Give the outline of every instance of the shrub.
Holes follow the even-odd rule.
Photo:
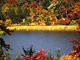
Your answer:
[[[47,52],[49,53],[46,55],[46,60],[53,60],[55,58],[53,57],[51,52]]]
[[[72,50],[70,55],[71,55],[76,59],[80,59],[80,32],[78,32],[77,35],[78,35],[77,39],[72,38],[71,43],[73,50]],[[80,29],[80,24],[79,27],[78,29]],[[80,23],[79,20],[78,23]]]
[[[23,55],[24,59],[27,60],[27,59],[30,60],[30,59],[35,60],[45,60],[46,59],[45,54],[47,51],[47,50],[42,49],[41,51],[41,49],[37,52],[39,53],[33,53],[33,56],[27,55]]]
[[[22,46],[23,52],[24,50],[25,55],[33,56],[33,52],[34,54],[35,50],[33,50],[33,45],[32,47],[31,45],[29,49],[28,47],[26,51]]]
[[[0,51],[0,60],[10,60],[10,53],[7,53]]]
[[[23,50],[25,54],[23,55],[22,53],[22,57],[23,56],[25,60],[32,60],[30,59],[35,60],[45,60],[46,59],[45,54],[47,51],[47,49],[43,50],[45,49],[41,49],[37,52],[39,53],[35,53],[35,52],[32,48],[32,46],[29,46],[31,47],[27,49],[27,52],[23,47]]]
[[[55,58],[53,59],[56,60],[60,60],[60,56],[61,58],[60,53],[60,48],[57,48],[57,54]]]
[[[12,23],[11,19],[6,19],[5,24],[6,25],[10,25]]]
[[[49,26],[50,25],[52,24],[48,21],[46,21],[45,24]]]
[[[18,55],[16,56],[16,60],[22,60],[23,55],[22,57],[21,52],[17,52]]]
[[[77,22],[74,20],[73,19],[70,23],[70,25],[77,25]]]
[[[77,37],[77,39],[72,38],[71,43],[73,50],[71,51],[71,55],[74,56],[76,56],[76,58],[80,58],[80,37]]]

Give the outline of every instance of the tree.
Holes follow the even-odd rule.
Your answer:
[[[23,13],[21,9],[21,6],[19,4],[18,7],[16,19],[17,19],[16,23],[19,23],[23,21],[21,19],[25,18],[23,17]]]
[[[9,60],[10,60],[9,55],[9,53],[5,53],[3,49],[4,47],[6,51],[11,50],[13,49],[10,48],[10,44],[6,44],[4,40],[2,40],[4,39],[0,37],[0,60],[6,60],[4,59]],[[9,35],[11,35],[11,33],[9,33],[14,31],[11,30],[11,31],[9,29],[5,29],[8,27],[4,27],[6,26],[2,23],[0,23],[0,33],[2,29],[2,31],[3,31]]]
[[[1,6],[0,9],[0,20],[6,21],[5,20],[5,19],[1,11]]]
[[[15,3],[17,1],[13,0],[8,0],[9,3]]]
[[[48,9],[47,8],[51,3],[52,0],[39,0],[41,5],[42,5],[44,9]]]
[[[10,16],[9,17],[12,21],[12,23],[16,23],[17,19],[16,21],[16,15],[15,10],[11,7],[8,8],[10,9],[6,12],[6,16]]]
[[[8,11],[7,11],[6,15],[10,16],[9,17],[12,21],[12,23],[18,23],[22,22],[22,20],[24,17],[23,12],[20,5],[18,5],[17,12],[15,12],[14,8],[10,6]]]
[[[31,0],[26,0],[26,1],[29,5],[31,2]]]
[[[27,18],[28,17],[30,13],[30,9],[25,8],[23,11],[23,18]]]
[[[0,0],[0,20],[6,21],[5,20],[5,19],[1,11],[1,7],[2,7],[4,3],[5,5],[6,0]]]

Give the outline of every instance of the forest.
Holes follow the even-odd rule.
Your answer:
[[[80,0],[0,0],[0,60],[80,60]],[[11,53],[10,55],[9,50],[13,50],[13,49],[10,44],[7,44],[6,41],[10,36],[5,37],[5,36],[3,37],[7,38],[5,39],[1,36],[6,35],[4,34],[9,35],[15,35],[19,32],[16,33],[16,31],[19,31],[19,29],[23,29],[24,30],[20,30],[23,31],[30,29],[30,31],[32,31],[34,28],[35,32],[36,30],[40,30],[42,32],[41,30],[47,31],[49,29],[53,31],[54,30],[56,29],[61,30],[62,30],[62,32],[65,28],[66,32],[68,28],[73,30],[68,30],[67,34],[68,32],[72,34],[76,32],[77,32],[77,37],[75,38],[73,37],[69,42],[71,45],[72,50],[66,55],[67,54],[60,55],[61,52],[59,48],[58,47],[56,56],[52,56],[50,52],[49,54],[48,51],[48,49],[44,49],[44,48],[39,50],[39,51],[36,52],[33,48],[34,45],[28,46],[30,48],[25,49],[25,47],[23,46],[21,47],[24,53],[24,55],[22,52],[17,54],[16,58],[12,59],[10,57]],[[51,34],[50,36],[46,35],[47,37],[51,37]],[[20,38],[24,36],[21,36],[23,35],[19,36]],[[39,38],[37,37],[33,37],[37,39]],[[9,28],[13,28],[14,29],[7,29]],[[14,28],[14,27],[19,28],[17,29]],[[19,41],[14,40],[14,41],[19,42]],[[20,43],[24,45],[26,44],[22,43]],[[61,27],[64,28],[64,29],[61,29]],[[12,34],[15,32],[16,34]],[[30,32],[29,36],[31,33],[33,32]],[[30,36],[30,38],[34,38],[32,37]],[[22,41],[25,39],[24,37]],[[51,31],[47,32],[50,33]],[[64,39],[67,39],[67,35],[66,38]],[[52,46],[49,47],[53,48]],[[48,54],[47,56],[46,53],[48,53]],[[71,32],[69,32],[69,31],[73,31]],[[64,38],[63,36],[62,40]],[[49,42],[48,40],[47,44]],[[15,45],[17,44],[15,43],[14,43]],[[26,26],[27,28],[24,27]],[[29,30],[27,33],[28,34]],[[54,34],[56,35],[55,32]],[[43,37],[45,37],[44,35]],[[16,36],[15,38],[17,38]],[[12,37],[11,39],[13,39]],[[33,42],[32,40],[31,42]],[[20,50],[19,48],[18,50]],[[57,28],[58,27],[60,28]],[[37,45],[37,42],[36,43]]]
[[[23,25],[32,26],[37,25],[44,26],[48,26],[53,25],[51,26],[56,25],[77,25],[76,21],[79,20],[80,20],[80,1],[78,0],[59,0],[61,1],[57,0],[0,0],[0,22],[2,22],[8,26],[14,26],[19,25],[17,26]]]

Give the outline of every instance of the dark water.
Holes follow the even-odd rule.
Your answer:
[[[61,50],[61,56],[63,54],[67,54],[71,52],[69,51],[73,50],[71,48],[70,41],[72,38],[73,36],[75,38],[76,37],[76,33],[74,32],[38,32],[40,31],[36,32],[32,32],[34,31],[30,32],[20,31],[15,31],[17,32],[13,32],[11,36],[8,35],[4,36],[3,37],[7,44],[10,44],[12,49],[14,50],[10,51],[9,52],[13,53],[11,54],[12,58],[15,58],[16,54],[16,52],[20,51],[23,55],[24,54],[22,48],[23,45],[25,49],[29,47],[31,46],[29,45],[33,45],[33,47],[36,51],[36,52],[41,49],[48,49],[48,51],[51,51],[53,56],[56,56],[57,51],[55,50],[58,48],[62,49]]]

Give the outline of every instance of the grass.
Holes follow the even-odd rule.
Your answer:
[[[19,31],[25,31],[23,30],[30,31],[80,31],[76,29],[79,27],[76,25],[55,25],[53,26],[11,26],[7,27],[7,29]]]

